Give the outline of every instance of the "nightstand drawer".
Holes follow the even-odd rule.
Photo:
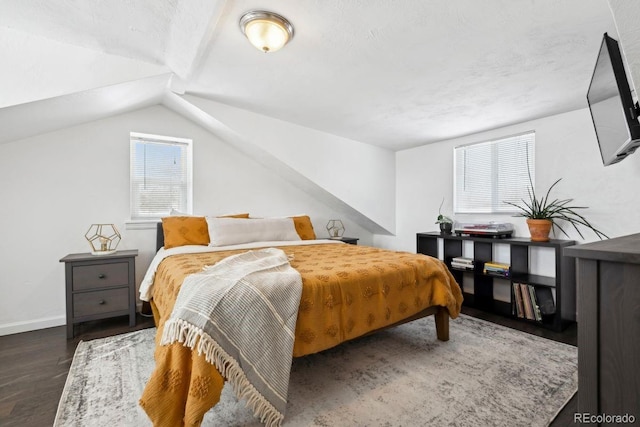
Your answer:
[[[73,287],[73,291],[96,288],[118,286],[126,286],[129,281],[129,271],[127,262],[120,262],[118,263],[99,264],[82,266],[74,266],[72,275]]]
[[[126,311],[129,307],[129,303],[128,288],[117,289],[80,293],[73,294],[73,317],[80,317],[90,315],[94,315],[111,312],[120,311]]]

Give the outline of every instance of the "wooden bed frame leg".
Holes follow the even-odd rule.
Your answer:
[[[443,307],[439,307],[435,315],[436,331],[438,340],[443,341],[449,341],[449,315],[447,310]]]

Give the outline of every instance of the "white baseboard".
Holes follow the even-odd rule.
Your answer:
[[[27,321],[4,324],[0,324],[0,336],[8,335],[25,332],[42,329],[64,325],[66,325],[66,316],[53,316],[55,317],[50,317]]]

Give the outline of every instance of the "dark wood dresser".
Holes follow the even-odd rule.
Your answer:
[[[129,326],[135,326],[136,301],[135,296],[135,258],[138,254],[138,250],[123,250],[107,255],[96,256],[88,253],[70,254],[59,260],[65,263],[66,293],[66,312],[67,338],[74,338],[74,325],[86,321],[128,315],[129,319]]]
[[[577,258],[578,330],[578,371],[579,378],[578,413],[605,414],[615,416],[634,415],[636,422],[640,422],[640,233],[627,236],[569,247],[564,250],[565,255]],[[611,424],[604,420],[603,425]]]

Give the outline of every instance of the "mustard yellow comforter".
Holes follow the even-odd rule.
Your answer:
[[[321,351],[374,330],[393,324],[432,306],[441,306],[447,309],[451,318],[458,317],[462,301],[461,290],[444,264],[439,260],[422,255],[347,244],[317,244],[279,247],[289,255],[291,265],[301,273],[303,286],[297,322],[293,355],[297,357]],[[178,343],[167,346],[158,345],[164,325],[171,312],[181,284],[187,275],[200,271],[206,265],[212,265],[221,259],[244,250],[172,255],[160,264],[154,280],[153,305],[158,330],[155,355],[156,367],[139,402],[156,426],[196,426],[200,424],[205,413],[218,402],[224,380],[215,368],[201,356]]]

